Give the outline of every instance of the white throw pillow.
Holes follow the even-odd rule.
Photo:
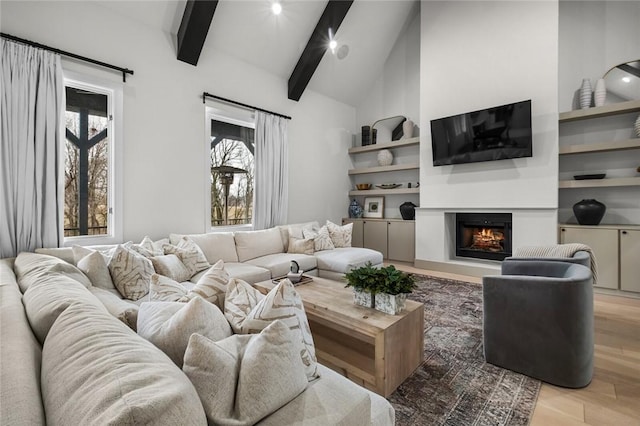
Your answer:
[[[315,245],[314,240],[310,238],[308,239],[301,239],[290,237],[288,244],[288,253],[295,254],[302,254],[313,255],[314,253]]]
[[[281,408],[305,390],[307,383],[303,365],[297,352],[296,334],[280,321],[274,321],[259,334],[250,336],[235,335],[220,341],[214,342],[198,334],[192,334],[184,358],[183,370],[194,385],[199,396],[210,424],[252,425]]]
[[[309,229],[303,229],[303,234],[305,239],[310,238],[314,239],[314,247],[315,251],[331,250],[335,248],[330,236],[326,224],[317,231],[307,230]]]
[[[172,254],[155,256],[149,258],[153,265],[155,272],[170,278],[175,281],[180,282],[188,281],[192,275],[190,271],[176,255]]]
[[[186,302],[190,300],[187,289],[181,284],[164,275],[154,274],[150,277],[149,290],[149,301],[180,302]]]
[[[150,260],[136,252],[121,245],[117,245],[108,267],[115,286],[123,297],[134,301],[140,299],[148,293],[149,289],[149,281],[154,272],[153,266]]]
[[[340,226],[327,220],[326,225],[331,239],[333,243],[335,248],[346,248],[351,247],[352,237],[352,233],[353,223],[349,223],[343,226]]]
[[[223,314],[218,307],[200,298],[196,297],[187,303],[173,302],[145,302],[141,304],[138,314],[137,327],[137,333],[152,343],[168,355],[178,366],[182,367],[184,354],[188,345],[190,336],[195,332],[215,341],[224,339],[232,335],[231,329]]]
[[[225,314],[235,333],[248,334],[258,333],[276,320],[281,320],[298,335],[299,348],[298,352],[305,367],[305,371],[308,379],[312,380],[317,377],[317,361],[313,339],[301,298],[290,281],[285,278],[265,296],[264,296],[248,284],[238,281],[229,284],[225,306]]]
[[[201,249],[191,240],[187,237],[183,237],[176,246],[169,244],[163,244],[164,254],[175,254],[182,262],[186,266],[190,273],[190,277],[203,270],[209,267],[210,265]]]
[[[160,256],[164,254],[161,244],[154,243],[149,236],[145,236],[140,244],[132,244],[131,247],[133,249],[137,252],[148,258],[155,256]]]
[[[108,268],[108,263],[110,259],[110,254],[104,254],[98,251],[92,250],[78,246],[73,246],[74,258],[75,258],[77,267],[89,278],[93,286],[109,290],[115,289],[115,287]]]

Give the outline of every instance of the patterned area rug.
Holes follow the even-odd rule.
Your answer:
[[[424,363],[388,398],[396,410],[396,425],[527,425],[534,409],[541,383],[537,380],[484,362],[482,340],[482,285],[419,275],[415,275],[418,288],[409,298],[425,304],[425,340]]]

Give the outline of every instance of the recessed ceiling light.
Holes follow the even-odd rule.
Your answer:
[[[630,77],[626,76],[622,78],[622,81],[626,83],[630,83],[631,80]]]
[[[282,6],[279,1],[278,3],[277,1],[272,3],[271,9],[274,15],[279,15],[282,11]]]
[[[335,52],[336,46],[337,48],[337,44],[336,40],[331,40],[329,43],[329,48],[333,51],[331,52]]]

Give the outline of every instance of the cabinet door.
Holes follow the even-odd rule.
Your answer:
[[[415,222],[409,221],[406,222],[392,221],[388,223],[388,259],[414,263],[415,259]]]
[[[380,252],[383,254],[383,258],[387,259],[388,255],[387,246],[388,242],[387,237],[387,221],[377,221],[363,220],[363,246]]]
[[[351,247],[363,247],[363,221],[355,219],[356,220],[350,219],[343,219],[341,224],[345,225],[349,223],[353,223],[352,232],[352,236]]]
[[[640,231],[634,230],[620,230],[620,277],[621,289],[627,291],[640,292]]]
[[[593,251],[595,255],[597,269],[598,281],[595,285],[599,287],[614,289],[618,289],[619,276],[618,271],[619,258],[618,253],[618,230],[612,229],[569,228],[561,228],[561,243],[582,243],[588,245]]]

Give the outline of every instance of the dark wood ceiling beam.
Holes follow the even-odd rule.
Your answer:
[[[218,0],[187,0],[182,20],[177,35],[177,59],[190,64],[196,66],[209,30],[218,2]]]
[[[352,4],[354,0],[329,0],[327,5],[314,30],[291,75],[288,81],[288,98],[292,100],[298,101],[301,97],[328,47],[330,27],[334,36]]]

